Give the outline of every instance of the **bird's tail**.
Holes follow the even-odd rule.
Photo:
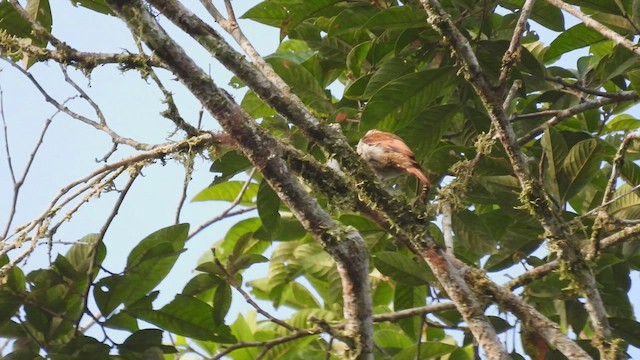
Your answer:
[[[431,184],[429,180],[428,180],[426,176],[421,170],[419,167],[412,167],[408,169],[408,172],[413,175],[423,184],[422,195],[424,196],[428,195],[429,190],[430,192]]]

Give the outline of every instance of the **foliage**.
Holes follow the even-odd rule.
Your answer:
[[[166,306],[154,307],[158,284],[170,273],[189,236],[189,224],[168,226],[139,241],[127,258],[125,269],[114,274],[98,270],[114,243],[95,234],[87,235],[47,267],[25,274],[20,266],[10,269],[0,289],[0,336],[14,340],[8,358],[36,358],[44,354],[52,358],[109,358],[116,352],[126,359],[151,358],[196,351],[208,358],[223,354],[234,359],[272,358],[317,359],[342,358],[344,349],[339,343],[344,306],[341,280],[334,258],[305,229],[260,173],[244,182],[252,163],[237,149],[211,150],[212,185],[196,194],[194,201],[222,201],[257,211],[252,216],[236,222],[196,267],[190,282]],[[470,83],[460,73],[460,62],[429,24],[427,14],[418,1],[303,1],[265,0],[241,16],[280,29],[280,46],[266,61],[313,113],[329,122],[337,122],[352,144],[372,127],[400,135],[413,150],[431,180],[442,187],[430,201],[452,204],[451,220],[457,258],[491,274],[515,274],[558,259],[541,223],[521,201],[522,188],[501,145],[476,141],[493,130],[490,117]],[[620,150],[626,136],[640,128],[633,106],[640,86],[638,55],[582,23],[568,27],[563,12],[546,1],[537,1],[531,16],[539,28],[560,32],[548,45],[530,28],[524,34],[520,56],[508,79],[523,84],[506,108],[532,177],[539,180],[563,224],[585,249],[590,246],[594,224],[600,224],[599,239],[633,227],[640,212],[638,152],[634,144]],[[449,299],[424,261],[392,238],[385,229],[362,213],[333,206],[325,193],[309,186],[319,203],[339,222],[359,231],[370,255],[373,310],[376,315],[417,308]],[[375,359],[474,358],[474,342],[459,313],[450,309],[429,315],[398,316],[391,321],[374,324]],[[443,1],[444,8],[471,43],[486,78],[497,87],[502,69],[500,59],[510,45],[523,0]],[[631,280],[640,266],[634,243],[605,247],[591,264],[614,334],[624,340],[623,350],[632,353],[640,345],[640,334],[629,295]],[[565,269],[524,283],[523,298],[576,339],[593,339],[595,330]],[[327,155],[248,88],[239,103],[269,133],[314,158],[325,162]],[[639,34],[637,1],[572,1],[574,5],[625,38]],[[49,41],[31,28],[9,2],[1,2],[0,15],[3,38],[15,36],[43,49]],[[259,306],[245,314],[228,314],[232,302],[244,302],[243,295],[291,310],[292,315],[281,323],[256,316]],[[561,357],[525,328],[515,351],[537,359]],[[29,1],[27,9],[48,31],[60,18],[51,18],[48,0]],[[78,326],[98,309],[97,322],[104,330],[105,340],[90,336]],[[401,180],[392,191],[400,198],[415,197],[415,179]],[[105,1],[71,1],[76,5],[108,15],[113,13]],[[490,318],[497,331],[513,335],[520,326],[496,316]],[[9,53],[3,39],[3,55],[32,66],[35,58],[24,50]],[[584,50],[573,66],[563,67],[556,60],[574,50]],[[443,246],[440,218],[433,218],[430,229],[437,242]],[[268,272],[256,276],[251,266],[268,261]],[[116,330],[129,334],[123,342],[113,341],[107,336]],[[239,89],[247,86],[236,77],[231,83]],[[592,343],[579,343],[593,355]],[[7,264],[12,256],[3,255],[1,265]],[[602,210],[608,214],[605,220],[596,218]],[[607,195],[607,185],[615,187],[613,195]],[[241,345],[259,341],[263,347]],[[291,335],[291,341],[273,342]],[[316,336],[322,329],[331,336]]]

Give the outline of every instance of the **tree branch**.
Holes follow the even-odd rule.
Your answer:
[[[107,2],[128,25],[167,65],[178,78],[218,121],[223,128],[262,174],[272,188],[300,221],[304,228],[317,239],[334,258],[342,277],[345,304],[344,309],[345,317],[348,321],[347,333],[355,338],[357,346],[354,350],[357,358],[370,359],[373,353],[372,311],[368,273],[368,255],[360,234],[340,224],[330,217],[306,191],[291,173],[287,165],[280,157],[285,146],[253,122],[243,109],[236,104],[226,92],[216,86],[207,75],[165,32],[140,1],[107,0]],[[195,31],[194,35],[203,34]]]
[[[522,7],[519,18],[514,29],[514,33],[510,42],[508,49],[504,54],[502,60],[502,68],[499,76],[498,85],[499,89],[504,87],[512,69],[520,60],[521,39],[536,0],[526,0]]]
[[[603,107],[607,105],[628,101],[638,101],[640,98],[635,91],[625,91],[618,93],[616,97],[603,97],[598,99],[586,101],[567,109],[559,110],[551,110],[528,114],[517,115],[513,120],[519,120],[533,117],[554,115],[552,118],[530,131],[526,134],[517,139],[517,145],[524,145],[542,133],[548,128],[556,125],[573,116],[586,111]]]
[[[568,4],[561,0],[545,0],[549,3],[574,16],[584,23],[588,27],[598,32],[603,36],[613,41],[613,42],[626,48],[638,55],[640,55],[640,48],[635,44],[627,39],[623,36],[615,32],[592,18],[587,16],[577,8]]]

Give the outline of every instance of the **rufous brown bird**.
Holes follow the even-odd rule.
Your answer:
[[[423,172],[420,166],[415,159],[415,155],[412,151],[401,138],[394,134],[373,129],[368,131],[360,140],[357,146],[357,153],[367,162],[369,166],[379,178],[386,180],[404,174],[414,175],[424,185],[423,194],[427,194],[431,186],[429,181]]]

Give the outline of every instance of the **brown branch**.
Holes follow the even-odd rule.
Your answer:
[[[346,181],[345,177],[312,159],[293,150],[286,153],[285,159],[291,164],[292,168],[313,184],[319,189],[323,189],[328,196],[337,203],[345,204],[349,203],[356,209],[361,210],[393,234],[396,238],[422,257],[432,270],[441,285],[455,304],[457,308],[467,323],[470,330],[482,345],[486,345],[494,342],[493,346],[498,346],[507,357],[507,353],[502,347],[493,328],[485,316],[483,307],[478,299],[465,282],[460,272],[422,227],[417,231],[416,224],[422,221],[415,218],[413,225],[406,228],[396,226],[387,216],[381,215],[379,210],[375,210],[356,197],[337,199],[338,194],[349,194],[350,184]],[[485,351],[491,351],[495,354],[499,354],[500,350],[485,349]]]
[[[582,86],[577,82],[568,82],[561,78],[557,77],[546,76],[545,79],[548,81],[554,82],[560,85],[564,88],[574,89],[585,94],[593,95],[595,96],[602,97],[619,98],[621,93],[617,92],[612,93],[608,92],[600,91]]]
[[[468,282],[477,288],[477,291],[487,294],[491,294],[495,301],[509,310],[530,328],[534,329],[544,338],[547,343],[552,344],[564,355],[569,359],[591,360],[592,358],[579,346],[565,335],[557,324],[548,319],[532,306],[505,288],[489,281],[485,281],[486,275],[479,270],[468,268],[471,270],[466,272],[467,276]]]
[[[520,60],[521,43],[521,39],[534,6],[536,0],[526,0],[522,7],[519,18],[514,29],[514,33],[510,42],[508,49],[503,56],[502,61],[502,67],[498,81],[498,87],[503,89],[512,69]]]
[[[626,48],[638,55],[640,55],[640,47],[619,34],[592,18],[587,16],[581,11],[579,9],[560,0],[545,0],[550,4],[574,16],[584,23],[588,27],[598,32],[603,36],[613,41],[613,42]]]
[[[326,213],[289,170],[288,165],[279,157],[286,146],[256,124],[242,108],[235,103],[228,93],[216,86],[207,75],[160,26],[156,19],[140,1],[107,0],[107,2],[127,24],[171,70],[219,123],[261,173],[272,188],[300,221],[304,228],[317,240],[322,243],[335,260],[339,270],[341,270],[344,293],[344,314],[348,324],[346,332],[357,339],[358,347],[354,349],[354,357],[367,359],[372,358],[373,350],[372,309],[368,273],[368,256],[363,239],[357,232],[337,222]],[[172,1],[163,2],[151,1],[164,12],[163,5]],[[183,17],[181,21],[189,21]]]
[[[552,118],[530,131],[526,134],[517,139],[517,144],[522,145],[527,143],[542,133],[548,128],[554,126],[575,115],[590,110],[600,108],[607,105],[628,101],[636,101],[640,99],[639,95],[634,91],[624,91],[619,93],[618,93],[616,97],[604,97],[597,99],[584,102],[567,109],[542,111],[537,113],[525,114],[514,117],[514,120],[543,116],[553,115]]]
[[[22,18],[28,22],[33,30],[33,34],[38,38],[46,40],[55,47],[58,51],[53,51],[26,44],[22,44],[13,37],[4,36],[0,44],[0,48],[4,52],[14,52],[18,49],[27,53],[32,56],[37,60],[53,60],[65,64],[70,64],[82,69],[89,70],[101,64],[112,63],[122,64],[124,68],[143,68],[147,66],[152,66],[163,67],[163,65],[154,58],[148,58],[142,55],[128,54],[107,54],[80,52],[54,36],[35,19],[21,6],[17,0],[9,0],[9,2]]]
[[[435,313],[445,311],[455,310],[457,306],[453,303],[439,303],[413,308],[405,309],[394,312],[374,315],[374,322],[395,322],[407,318],[417,316],[422,316],[431,313]]]

